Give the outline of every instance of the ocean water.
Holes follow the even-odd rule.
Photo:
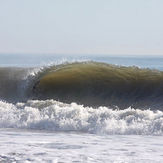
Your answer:
[[[163,58],[158,56],[145,57],[139,56],[128,57],[100,56],[78,56],[74,57],[70,56],[36,55],[13,55],[0,54],[0,162],[66,162],[76,162],[91,163],[114,162],[118,163],[127,162],[157,162],[163,162],[163,84]]]
[[[140,67],[154,68],[155,69],[163,70],[163,56],[154,56],[156,55],[151,56],[147,56],[139,55],[140,56],[134,55],[123,55],[118,56],[112,55],[86,55],[63,55],[55,54],[57,55],[49,54],[0,54],[0,67],[35,67],[46,66],[50,64],[54,64],[59,63],[57,64],[67,61],[91,61],[91,60],[99,62],[104,62],[117,65],[132,66],[134,65]]]

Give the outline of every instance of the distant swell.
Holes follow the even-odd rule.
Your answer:
[[[66,104],[52,100],[38,101],[40,100],[31,100],[24,103],[18,103],[14,105],[9,103],[0,102],[0,128],[12,128],[31,129],[38,130],[59,131],[66,132],[71,131],[88,133],[97,134],[124,134],[131,135],[129,134],[144,135],[163,135],[163,112],[159,111],[154,112],[150,110],[145,110],[143,111],[139,109],[128,108],[124,110],[114,110],[110,108],[106,107],[93,108],[91,107],[84,107],[81,105],[77,105],[76,103]]]

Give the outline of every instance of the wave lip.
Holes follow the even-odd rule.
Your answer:
[[[115,110],[111,108],[105,107],[94,108],[90,107],[85,107],[81,105],[77,105],[76,103],[67,104],[52,100],[41,101],[37,100],[31,100],[24,103],[18,103],[14,105],[0,101],[0,128],[18,128],[38,130],[59,131],[63,131],[65,132],[70,131],[90,133],[97,134],[109,134],[144,135],[163,135],[163,112],[161,111],[142,110],[138,109],[128,108],[124,110]]]

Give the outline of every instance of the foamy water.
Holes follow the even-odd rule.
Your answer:
[[[144,110],[144,111],[138,109],[128,108],[124,110],[114,110],[110,108],[104,107],[95,108],[82,106],[75,103],[67,104],[52,100],[38,101],[40,100],[31,100],[24,103],[13,104],[0,101],[0,156],[0,162],[57,162],[55,163],[63,162],[67,163],[76,162],[90,163],[115,162],[119,163],[126,162],[136,162],[156,162],[161,163],[163,160],[162,150],[163,152],[163,112],[159,111]]]
[[[38,163],[42,162],[46,162],[61,163],[59,162],[68,163],[76,162],[87,163],[135,163],[139,162],[144,163],[159,163],[163,162],[163,153],[162,155],[163,147],[163,140],[162,136],[147,136],[125,135],[98,135],[82,133],[64,132],[65,133],[55,132],[36,131],[26,130],[0,129],[0,162],[34,162]]]
[[[13,128],[32,129],[37,130],[60,131],[72,131],[88,133],[99,134],[104,134],[108,135],[113,134],[123,134],[128,135],[132,134],[137,135],[163,135],[163,112],[159,111],[143,110],[131,108],[127,108],[124,110],[113,110],[112,108],[104,107],[95,108],[82,106],[75,103],[67,104],[52,100],[46,100],[42,101],[38,100],[31,100],[24,103],[12,104],[0,101],[0,128]]]

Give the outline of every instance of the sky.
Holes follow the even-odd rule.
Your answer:
[[[77,55],[86,54],[90,55],[94,54],[117,55],[163,55],[163,0],[0,0],[0,54],[39,54],[72,54]]]

